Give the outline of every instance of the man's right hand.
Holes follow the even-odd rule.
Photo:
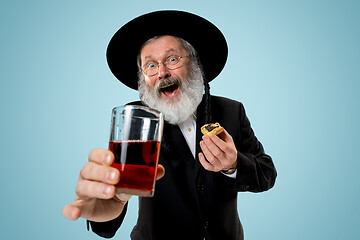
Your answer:
[[[120,172],[115,168],[111,167],[111,165],[114,161],[114,156],[112,152],[104,149],[95,149],[89,153],[89,160],[80,172],[78,182],[76,189],[76,199],[70,204],[65,206],[62,211],[63,215],[68,219],[75,220],[81,217],[91,221],[102,222],[112,220],[120,215],[126,203],[131,197],[131,195],[121,194],[116,194],[116,189],[114,185],[120,180]],[[158,164],[156,180],[160,179],[164,174],[164,167]]]

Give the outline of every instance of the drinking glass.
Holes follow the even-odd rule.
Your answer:
[[[127,105],[113,108],[112,113],[109,149],[115,156],[115,162],[111,165],[120,171],[120,180],[116,185],[117,193],[123,193],[145,197],[150,197],[154,196],[155,180],[163,128],[163,115],[159,112],[143,106]]]

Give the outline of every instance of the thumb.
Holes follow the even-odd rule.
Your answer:
[[[231,136],[226,130],[225,128],[220,134],[221,138],[224,142],[229,142],[233,141]]]
[[[75,200],[70,204],[66,205],[62,210],[62,214],[67,218],[71,220],[76,220],[80,217],[85,217],[81,215],[85,214],[90,211],[91,212],[92,206],[95,202],[96,201],[91,201],[96,199],[93,199],[89,201],[89,199],[84,199],[77,196]]]
[[[65,218],[72,220],[76,220],[81,216],[81,212],[80,207],[75,204],[75,202],[74,202],[70,204],[65,206],[62,210],[62,213]]]

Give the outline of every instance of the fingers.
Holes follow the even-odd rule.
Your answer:
[[[95,149],[89,153],[89,160],[84,166],[80,172],[79,179],[76,189],[77,196],[83,199],[92,198],[108,199],[113,197],[115,193],[115,184],[119,182],[120,177],[120,173],[117,169],[110,166],[114,160],[114,155],[110,151],[103,149]]]
[[[113,163],[115,158],[114,157],[113,153],[111,151],[104,149],[95,149],[90,152],[88,158],[90,163],[91,162],[95,162],[93,163],[101,164],[109,166]]]
[[[206,160],[204,155],[202,154],[204,153],[200,153],[198,154],[199,160],[200,162],[205,169],[209,171],[216,171],[216,169],[214,165],[210,163]]]
[[[81,179],[82,179],[101,182],[114,185],[114,184],[119,183],[118,182],[120,178],[120,172],[115,168],[105,165],[101,165],[90,161],[85,164],[83,168],[80,172],[80,175]]]
[[[217,136],[212,134],[208,136],[203,136],[203,140],[200,143],[202,146],[203,151],[208,158],[208,153],[212,155],[216,158],[221,159],[225,154],[227,148],[227,144]]]
[[[100,182],[85,180],[84,179],[79,181],[76,187],[76,193],[79,198],[85,199],[92,198],[105,199],[109,199],[113,197],[115,195],[116,189],[114,185],[111,185]]]
[[[223,154],[224,154],[221,150],[210,138],[211,137],[204,136],[202,141],[200,143],[201,148],[203,153],[206,157],[207,161],[213,165],[217,165],[220,164],[219,158],[220,160]]]
[[[100,215],[107,215],[103,212],[94,214],[94,209],[99,208],[98,206],[104,207],[100,203],[110,203],[114,200],[107,201],[110,199],[114,199],[116,189],[114,185],[120,180],[120,172],[115,168],[111,167],[111,165],[114,161],[114,156],[110,151],[103,149],[95,149],[89,153],[88,160],[80,172],[78,182],[76,188],[76,200],[72,203],[65,206],[62,210],[62,214],[68,219],[75,220],[81,217],[88,219],[94,218],[95,217],[99,219]],[[117,206],[118,202],[116,202]]]
[[[158,180],[164,176],[165,174],[165,170],[163,166],[159,164],[158,163],[156,175],[156,180]]]
[[[203,140],[199,143],[202,150],[202,153],[199,154],[199,160],[202,165],[206,169],[210,171],[215,171],[215,172],[232,167],[236,163],[237,157],[237,150],[230,134],[225,130],[220,135],[222,139],[215,135],[211,134],[207,136],[203,136]]]
[[[228,152],[229,149],[228,149],[233,143],[234,145],[233,140],[230,134],[224,129],[220,134],[221,138],[221,140],[218,136],[214,135],[211,135],[209,136],[212,142],[224,152]]]

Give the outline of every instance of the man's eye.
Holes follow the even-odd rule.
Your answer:
[[[147,66],[148,69],[152,69],[156,67],[158,65],[155,63],[148,63]]]
[[[172,56],[168,58],[168,62],[173,63],[177,61],[178,59],[178,57]]]

